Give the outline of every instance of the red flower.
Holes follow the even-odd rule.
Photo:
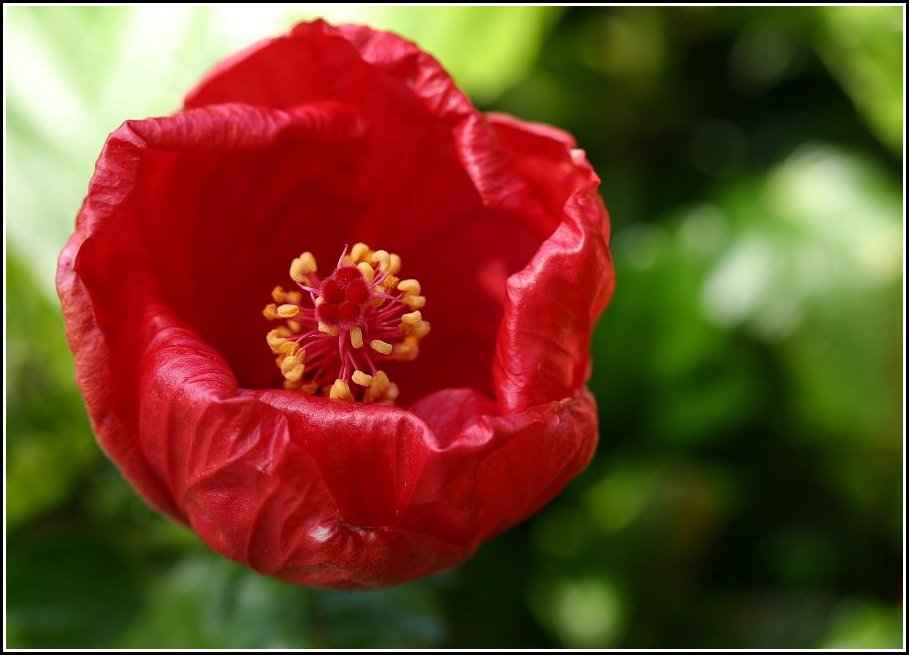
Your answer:
[[[170,117],[127,122],[108,137],[73,235],[60,256],[57,281],[79,381],[100,444],[149,504],[193,528],[214,550],[263,572],[296,583],[341,587],[369,587],[397,583],[455,565],[473,553],[480,543],[540,509],[589,463],[598,433],[595,404],[587,389],[591,328],[613,292],[607,213],[597,193],[599,180],[570,136],[556,129],[478,112],[433,59],[400,37],[358,26],[331,27],[322,21],[299,25],[287,36],[262,43],[218,65],[189,95],[182,110]],[[358,384],[334,350],[282,364],[300,352],[287,345],[279,371],[264,339],[271,326],[260,312],[274,286],[290,282],[287,265],[296,258],[295,280],[311,271],[304,249],[321,262],[334,262],[346,245],[361,241],[393,251],[422,288],[389,286],[350,291],[355,272],[335,278],[342,290],[326,291],[326,273],[289,303],[342,334],[382,329],[364,294],[386,293],[399,300],[424,293],[433,330],[420,344],[420,358],[404,363],[391,342],[407,342],[403,312],[386,325],[392,349],[355,362],[371,380],[376,357],[394,379],[367,399],[368,383],[340,402],[329,386],[332,376]],[[387,262],[366,258],[375,276],[389,274]],[[282,375],[309,385],[305,390],[281,389]],[[315,314],[319,295],[333,298],[334,308]]]

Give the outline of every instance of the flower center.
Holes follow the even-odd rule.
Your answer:
[[[361,271],[353,266],[341,266],[332,273],[323,283],[318,297],[317,316],[326,325],[348,328],[357,326],[360,322],[367,307],[367,303],[371,298],[371,292],[369,284]]]
[[[429,333],[430,324],[423,320],[421,310],[426,300],[416,279],[399,279],[401,258],[384,250],[371,250],[366,244],[358,243],[349,250],[345,249],[332,273],[323,279],[318,273],[316,261],[311,252],[305,252],[291,262],[290,275],[300,290],[285,291],[280,285],[272,291],[273,303],[268,304],[262,312],[267,319],[281,321],[282,325],[269,331],[266,338],[284,378],[284,388],[311,394],[321,393],[335,400],[390,404],[398,397],[398,388],[380,367],[388,361],[411,361],[417,357],[419,350],[418,341]]]

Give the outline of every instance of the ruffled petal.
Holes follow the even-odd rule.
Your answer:
[[[123,389],[119,389],[113,379],[113,358],[107,337],[101,329],[92,308],[92,297],[85,284],[74,270],[74,261],[78,251],[77,233],[61,253],[57,276],[57,286],[62,304],[67,339],[74,354],[76,379],[84,398],[93,430],[102,449],[150,506],[180,521],[182,516],[165,485],[146,462],[135,441],[135,425],[128,415],[116,408],[122,399]]]
[[[510,277],[507,284],[505,309],[497,344],[494,370],[497,398],[504,411],[518,411],[568,396],[585,385],[590,373],[589,343],[595,322],[611,297],[615,286],[614,270],[608,246],[610,218],[598,193],[599,180],[580,150],[571,150],[559,133],[530,125],[525,129],[519,120],[495,115],[491,119],[512,162],[530,187],[539,190],[540,201],[553,208],[560,208],[561,224],[542,245],[526,268]]]
[[[365,93],[363,86],[377,83],[369,78],[374,68],[401,83],[435,115],[456,121],[476,111],[472,104],[453,82],[448,74],[432,56],[422,51],[413,43],[393,33],[356,25],[332,26],[321,20],[296,25],[287,35],[265,40],[223,61],[211,70],[195,88],[188,93],[185,102],[187,108],[230,102],[243,102],[267,107],[282,108],[321,98],[345,98],[350,101],[359,98],[368,102],[371,94]],[[395,100],[392,95],[379,101],[389,102]]]
[[[407,525],[436,533],[455,543],[470,544],[473,549],[483,540],[526,518],[548,502],[589,463],[597,444],[597,418],[595,401],[589,393],[578,391],[571,397],[527,409],[522,412],[500,416],[484,413],[491,409],[491,402],[470,390],[449,390],[423,399],[410,409],[433,428],[436,440],[428,446],[432,453],[411,493],[408,510],[404,517]]]

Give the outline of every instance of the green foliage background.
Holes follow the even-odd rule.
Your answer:
[[[826,647],[899,647],[902,642],[902,284],[902,7],[696,8],[340,8],[269,7],[4,8],[4,60],[7,88],[7,384],[6,395],[7,645],[14,647]],[[436,55],[480,106],[562,126],[576,135],[603,179],[603,194],[612,213],[618,290],[595,335],[593,388],[600,402],[601,445],[595,462],[558,500],[527,522],[485,546],[458,570],[396,588],[361,594],[295,588],[257,575],[210,553],[192,534],[148,510],[95,447],[74,380],[53,285],[54,258],[68,235],[104,137],[124,119],[171,112],[204,69],[228,53],[314,14],[398,30]]]

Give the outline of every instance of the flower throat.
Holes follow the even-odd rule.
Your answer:
[[[411,361],[419,355],[419,340],[429,333],[430,324],[423,320],[421,310],[427,302],[416,279],[399,279],[401,257],[383,250],[371,250],[365,243],[357,243],[348,251],[346,247],[332,273],[324,278],[318,274],[316,261],[311,252],[305,252],[291,262],[290,275],[299,289],[287,291],[279,285],[272,292],[273,303],[268,304],[263,311],[264,317],[284,323],[268,332],[266,339],[284,379],[284,388],[311,394],[323,394],[334,400],[354,402],[393,404],[398,395],[398,388],[381,368],[389,361]]]

